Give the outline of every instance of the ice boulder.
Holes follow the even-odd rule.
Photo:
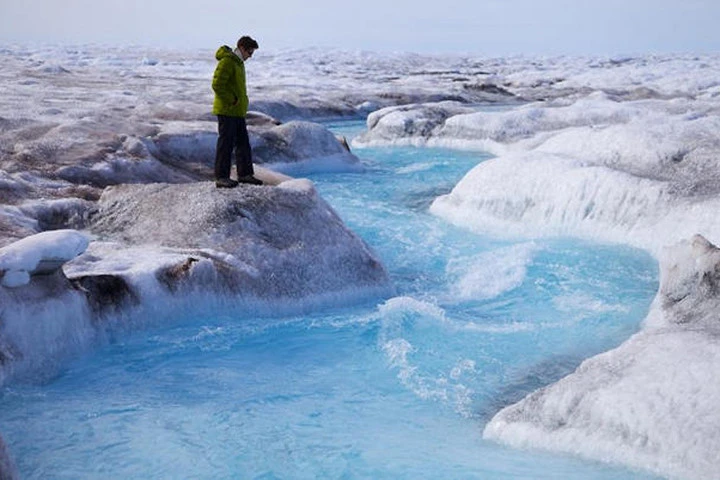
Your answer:
[[[494,151],[493,144],[506,145],[537,136],[573,127],[590,126],[596,127],[611,124],[624,124],[641,111],[638,107],[613,101],[605,94],[597,92],[574,102],[558,101],[552,103],[538,102],[502,109],[473,106],[450,101],[389,107],[372,113],[368,116],[368,131],[356,141],[358,145],[407,142],[437,145],[460,146],[485,150],[489,148]]]
[[[671,325],[690,326],[714,332],[720,333],[720,250],[701,235],[695,235],[692,239],[664,249],[659,296],[665,314],[663,318],[667,323],[652,324],[654,326],[662,327]]]
[[[647,246],[653,243],[655,238],[660,239],[654,228],[671,208],[672,198],[665,184],[650,179],[634,176],[602,166],[588,166],[566,157],[536,152],[528,152],[503,156],[486,161],[473,168],[456,186],[451,193],[437,198],[431,206],[432,212],[466,228],[502,235],[529,236],[572,236],[611,241],[633,243],[639,246]]]
[[[343,139],[339,139],[325,127],[316,123],[300,121],[292,121],[287,123],[275,126],[260,133],[253,145],[253,155],[258,163],[272,164],[274,170],[289,172],[295,172],[299,164],[305,164],[306,169],[311,163],[316,165],[312,170],[320,168],[334,170],[351,168],[359,166],[359,159],[351,153]]]
[[[436,130],[441,128],[446,120],[457,115],[472,113],[474,109],[455,101],[443,101],[432,103],[407,105],[387,107],[373,112],[368,115],[367,122],[368,131],[354,140],[355,144],[364,146],[369,145],[389,143],[421,143],[431,137]]]
[[[484,432],[486,438],[522,448],[534,448],[577,454],[588,458],[645,469],[667,477],[702,479],[714,479],[720,469],[720,417],[717,413],[720,391],[716,376],[720,366],[720,250],[699,235],[665,250],[661,263],[661,285],[643,329],[619,347],[583,362],[575,372],[556,383],[535,392],[516,404],[503,408],[487,425]]]
[[[507,154],[481,163],[468,172],[449,194],[436,198],[431,206],[431,212],[465,228],[494,235],[520,237],[560,237],[567,236],[632,245],[657,255],[663,247],[698,233],[713,240],[720,239],[720,228],[716,219],[720,200],[713,196],[686,196],[675,188],[675,183],[660,178],[634,174],[604,165],[593,165],[566,156],[533,150],[528,152]]]
[[[253,161],[257,164],[272,164],[275,170],[288,170],[300,164],[313,164],[317,169],[330,164],[336,166],[332,169],[337,171],[337,165],[346,166],[356,166],[359,160],[323,125],[306,121],[292,121],[282,124],[267,115],[255,113],[248,120],[248,127],[253,153]],[[199,180],[212,175],[217,137],[217,124],[209,121],[177,121],[168,122],[161,126],[156,134],[144,140],[150,153],[167,165]]]
[[[189,288],[228,291],[243,297],[278,301],[313,296],[356,294],[387,287],[388,278],[386,270],[362,240],[347,228],[330,206],[318,194],[309,180],[288,180],[275,187],[242,185],[234,189],[217,189],[213,183],[126,185],[106,189],[99,202],[100,210],[90,229],[103,240],[152,252],[142,260],[171,290],[182,284]],[[172,258],[172,262],[160,262],[161,257]],[[127,272],[129,268],[123,267],[118,272]]]

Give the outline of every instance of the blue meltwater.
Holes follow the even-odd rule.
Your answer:
[[[0,399],[0,428],[23,479],[240,479],[354,479],[644,479],[651,475],[572,457],[510,449],[482,439],[483,427],[498,410],[573,371],[586,358],[615,347],[638,330],[658,286],[657,264],[647,253],[626,247],[601,245],[563,239],[510,241],[481,237],[427,213],[432,199],[450,191],[468,170],[489,157],[480,153],[409,147],[356,149],[364,169],[307,175],[350,228],[363,238],[387,267],[393,283],[393,295],[358,305],[346,305],[289,317],[228,316],[208,305],[207,315],[117,336],[113,341],[66,366],[59,375],[41,384],[14,384],[5,388]],[[330,127],[350,137],[363,126],[346,121]]]

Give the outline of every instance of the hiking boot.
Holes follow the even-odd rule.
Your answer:
[[[238,186],[238,182],[232,179],[228,178],[225,178],[221,179],[217,179],[216,182],[216,187],[219,188],[233,188]]]
[[[263,185],[263,182],[260,180],[251,175],[246,175],[248,176],[239,177],[238,180],[241,183],[256,185]]]

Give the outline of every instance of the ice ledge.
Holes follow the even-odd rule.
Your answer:
[[[566,156],[535,151],[508,154],[485,161],[468,172],[449,194],[437,197],[431,206],[431,212],[457,225],[483,233],[514,238],[537,237],[574,237],[597,241],[630,244],[658,256],[664,247],[698,233],[714,241],[720,240],[720,231],[715,213],[720,206],[720,196],[680,196],[667,181],[635,175],[603,165],[589,165]]]
[[[720,467],[720,418],[717,414],[720,387],[715,377],[720,368],[720,250],[702,237],[698,235],[665,249],[661,257],[661,285],[643,329],[618,348],[589,359],[582,363],[575,372],[556,383],[531,394],[521,401],[502,410],[489,422],[484,431],[484,437],[520,448],[535,448],[576,454],[592,459],[629,465],[672,477],[703,479],[716,478]]]
[[[40,233],[23,239],[0,249],[0,284],[5,287],[17,287],[28,284],[32,275],[52,273],[58,269],[65,263],[73,259],[85,251],[89,243],[89,239],[86,235],[74,230],[58,230]]]

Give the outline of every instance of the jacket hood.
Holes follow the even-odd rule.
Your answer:
[[[219,47],[217,51],[216,50],[215,58],[219,61],[229,56],[230,58],[234,57],[235,61],[240,59],[236,56],[230,46],[224,45],[220,47]]]

